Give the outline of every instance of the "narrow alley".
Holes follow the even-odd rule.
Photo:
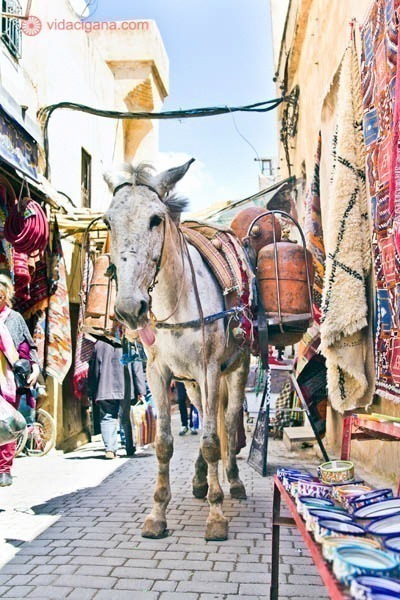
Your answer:
[[[153,448],[130,459],[105,460],[101,441],[94,442],[66,455],[56,452],[41,458],[20,458],[16,460],[14,486],[0,490],[0,595],[1,599],[18,598],[97,600],[228,600],[240,598],[255,600],[267,597],[270,567],[272,499],[272,475],[280,465],[296,463],[293,453],[289,454],[278,440],[270,442],[269,476],[263,479],[246,463],[247,448],[240,455],[239,466],[248,494],[248,500],[230,500],[225,482],[225,514],[230,520],[229,540],[225,542],[204,542],[203,535],[208,510],[206,501],[194,499],[191,492],[191,481],[199,436],[175,437],[175,452],[171,463],[172,497],[168,514],[169,537],[161,540],[146,540],[141,537],[140,529],[151,502],[156,471],[156,460]],[[280,568],[280,597],[293,600],[308,598],[328,598],[327,593],[296,529],[281,529],[281,548],[284,558]],[[174,418],[175,434],[179,425],[176,414]],[[311,456],[310,465],[316,465]]]

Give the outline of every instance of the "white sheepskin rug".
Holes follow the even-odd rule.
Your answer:
[[[325,230],[326,267],[323,293],[321,331],[321,351],[326,358],[329,398],[333,408],[340,412],[368,405],[372,399],[372,388],[366,368],[368,349],[368,325],[367,278],[371,268],[371,239],[367,203],[365,168],[365,149],[362,130],[362,101],[359,68],[354,41],[346,49],[341,66],[338,97],[337,124],[333,142],[333,165],[330,188],[328,226]]]

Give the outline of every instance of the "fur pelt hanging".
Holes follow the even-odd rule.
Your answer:
[[[365,149],[362,128],[362,105],[359,68],[354,38],[345,51],[341,66],[338,97],[337,124],[333,142],[333,165],[330,188],[328,226],[325,233],[326,263],[322,308],[321,331],[321,351],[326,358],[329,398],[333,408],[340,412],[368,405],[372,398],[371,376],[367,371],[369,346],[368,317],[368,276],[371,269],[371,238],[367,202],[365,167]]]

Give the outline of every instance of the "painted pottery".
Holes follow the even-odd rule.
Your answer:
[[[395,534],[384,539],[383,544],[384,548],[393,555],[400,565],[400,535]]]
[[[305,518],[305,510],[311,508],[322,508],[332,506],[334,504],[332,500],[321,498],[316,498],[308,496],[297,496],[296,501],[296,505],[298,513]]]
[[[333,559],[334,552],[337,547],[349,545],[359,545],[372,548],[380,549],[381,547],[379,541],[375,539],[364,537],[347,536],[343,535],[334,536],[325,538],[322,543],[322,553],[324,557],[327,561],[331,562]]]
[[[299,481],[297,492],[299,496],[310,496],[318,498],[330,498],[331,494],[331,487],[316,481]]]
[[[333,493],[334,497],[347,509],[349,505],[349,500],[353,497],[372,491],[371,487],[363,485],[353,484],[348,484],[350,485],[345,485],[334,488]]]
[[[369,519],[367,520],[375,519],[381,517],[388,517],[400,513],[400,497],[395,497],[397,498],[385,499],[380,501],[369,505],[364,506],[355,510],[353,514],[354,518],[359,519]]]
[[[390,554],[380,550],[369,548],[359,545],[342,546],[335,549],[332,568],[337,579],[342,583],[346,585],[350,585],[351,579],[358,575],[390,576],[396,573],[397,569],[397,562]]]
[[[375,594],[386,594],[396,598],[400,598],[400,581],[394,579],[378,577],[378,576],[363,575],[356,577],[351,581],[350,591],[352,599],[359,600],[371,600],[375,598]]]
[[[339,507],[331,507],[324,509],[308,509],[308,515],[306,521],[306,529],[311,532],[315,530],[316,525],[319,520],[324,519],[333,519],[338,521],[347,522],[352,522],[352,518],[343,508]]]
[[[323,463],[318,469],[318,475],[320,479],[323,483],[329,484],[338,483],[345,483],[350,482],[354,480],[354,466],[352,462],[348,461],[337,460]]]
[[[338,535],[339,534],[345,535],[364,536],[365,532],[364,528],[352,522],[343,522],[333,519],[323,519],[318,521],[314,530],[314,538],[319,543],[323,542],[324,538]]]
[[[392,498],[393,494],[391,488],[386,488],[382,489],[377,489],[367,493],[357,496],[350,498],[349,503],[350,511],[353,511],[359,508],[382,501],[382,500]]]
[[[400,514],[395,514],[388,517],[383,517],[376,519],[372,520],[369,524],[366,529],[367,532],[373,535],[382,536],[386,536],[398,534],[400,535]]]

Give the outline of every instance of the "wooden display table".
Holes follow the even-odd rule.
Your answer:
[[[328,564],[322,556],[322,550],[320,545],[316,543],[311,535],[306,529],[305,523],[297,511],[295,502],[285,489],[276,474],[274,478],[272,534],[271,578],[270,595],[270,600],[279,600],[279,555],[280,527],[297,527],[301,534],[310,552],[314,562],[332,600],[339,600],[348,599],[350,596],[345,592],[343,587],[334,576]],[[280,516],[281,500],[283,499],[293,518]]]
[[[351,443],[352,439],[361,440],[400,441],[400,425],[390,421],[378,421],[367,416],[369,415],[361,416],[353,414],[344,417],[341,456],[341,460],[349,460],[351,451]],[[397,495],[400,495],[400,479],[399,479]]]

